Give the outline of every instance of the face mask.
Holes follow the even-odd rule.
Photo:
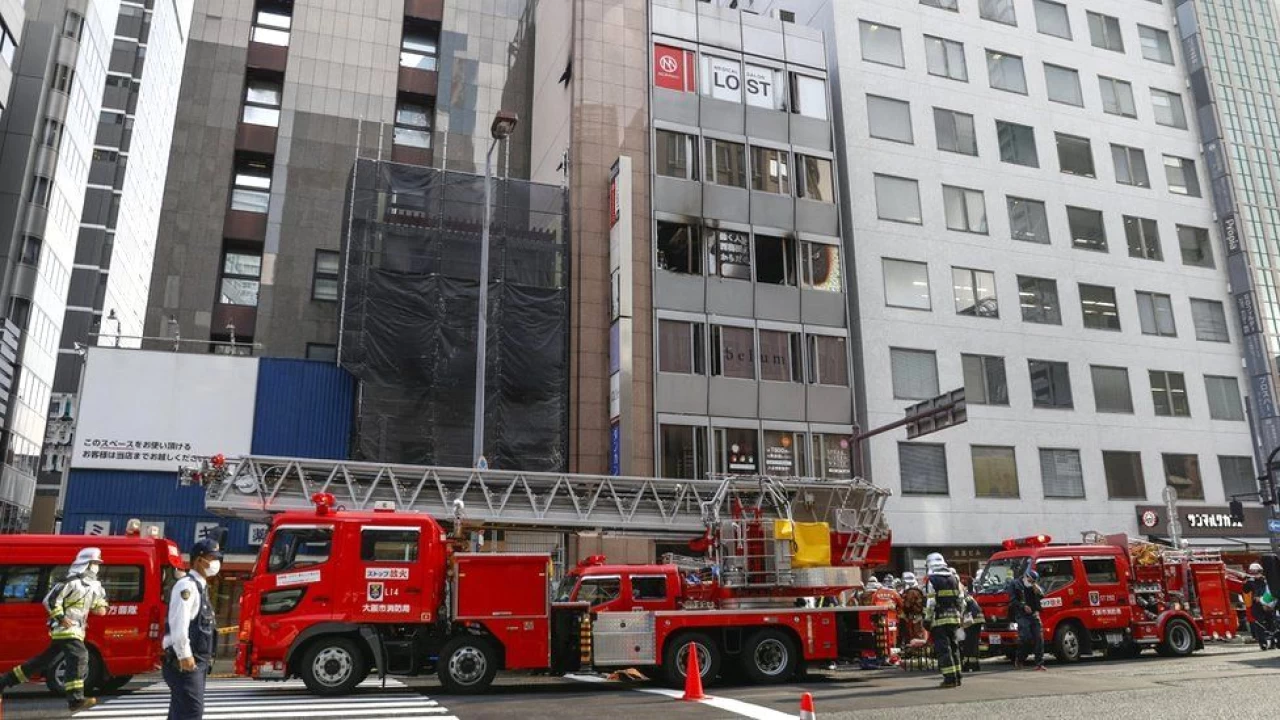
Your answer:
[[[204,572],[205,578],[210,578],[215,576],[220,572],[221,561],[216,559],[209,562]]]
[[[89,565],[87,569],[85,575],[91,578],[98,575],[100,568],[99,564],[94,563]]]

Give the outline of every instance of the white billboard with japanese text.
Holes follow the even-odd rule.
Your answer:
[[[219,453],[229,457],[249,454],[251,449],[258,367],[255,358],[91,347],[85,361],[81,402],[77,413],[72,468],[147,471],[173,471]]]

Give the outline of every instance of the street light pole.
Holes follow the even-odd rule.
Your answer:
[[[492,141],[486,155],[484,185],[484,208],[482,222],[478,296],[478,316],[476,354],[476,379],[474,409],[473,462],[479,468],[484,454],[485,405],[487,326],[489,272],[492,161],[494,152],[501,141],[509,137],[519,119],[514,113],[498,111],[491,126]]]

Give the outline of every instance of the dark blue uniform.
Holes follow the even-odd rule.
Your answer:
[[[962,593],[958,580],[946,570],[928,575],[929,598],[933,601],[927,614],[937,662],[946,687],[959,686],[961,682],[960,651],[956,635],[961,626],[963,607]]]
[[[162,673],[171,693],[168,720],[201,720],[203,713],[205,683],[212,664],[215,646],[215,617],[209,598],[207,583],[190,574],[173,587],[170,602],[170,617],[190,615],[186,631],[186,640],[189,644],[190,655],[197,662],[194,671],[182,671],[173,641],[174,635],[170,622],[166,621],[166,647]],[[193,595],[199,598],[193,603]]]

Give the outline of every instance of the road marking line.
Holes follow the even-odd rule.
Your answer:
[[[705,699],[696,702],[710,706],[755,720],[796,720],[797,716],[762,706],[729,698],[709,696]],[[628,689],[644,693],[653,694],[679,700],[683,697],[683,693],[677,690],[662,688],[652,688],[626,687]],[[609,682],[603,678],[595,676],[571,674],[564,676],[569,679],[581,682],[603,684]]]
[[[208,705],[206,700],[206,706],[216,712],[253,712],[257,710],[268,710],[279,713],[289,710],[314,710],[343,711],[343,714],[361,714],[364,709],[393,710],[405,710],[412,709],[422,713],[445,712],[444,708],[434,707],[434,703],[426,702],[386,702],[355,705],[343,703],[318,703],[296,702],[284,704],[271,704],[259,702],[240,704],[218,704]],[[136,706],[112,708],[110,704],[104,704],[105,711],[91,711],[92,717],[125,717],[146,709],[154,710],[167,709],[167,704],[154,704],[143,709]]]

